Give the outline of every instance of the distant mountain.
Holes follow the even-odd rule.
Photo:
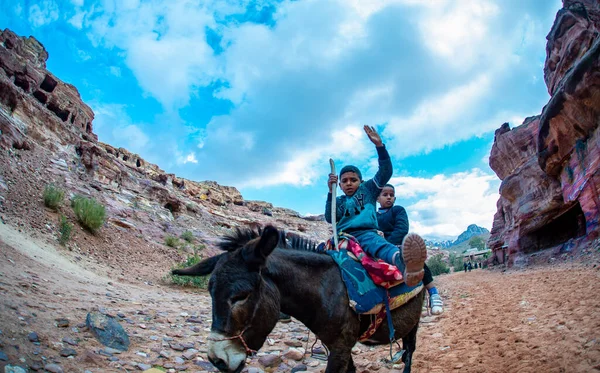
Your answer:
[[[453,244],[453,241],[449,240],[441,240],[429,239],[425,239],[426,246],[429,247],[435,247],[443,249],[448,248]]]
[[[477,226],[478,225],[472,224],[468,226],[466,231],[460,234],[457,239],[453,242],[451,246],[452,246],[458,245],[470,239],[475,236],[478,236],[484,234],[489,234],[489,230],[485,228]]]

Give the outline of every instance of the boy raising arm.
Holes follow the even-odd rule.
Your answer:
[[[374,257],[396,266],[403,274],[404,281],[410,286],[416,286],[423,278],[423,268],[427,253],[424,241],[421,237],[415,234],[409,234],[404,237],[402,255],[399,248],[387,241],[377,233],[378,225],[377,221],[376,204],[381,191],[392,175],[393,170],[390,157],[377,131],[373,127],[363,126],[370,141],[376,146],[379,164],[379,168],[375,176],[367,181],[363,181],[361,172],[356,166],[350,165],[345,166],[341,169],[339,177],[339,184],[344,194],[336,199],[336,217],[338,230],[350,234],[356,238],[365,252]],[[329,174],[328,186],[329,190],[325,211],[325,219],[331,224],[331,209],[332,189],[338,182],[338,176],[334,174]]]

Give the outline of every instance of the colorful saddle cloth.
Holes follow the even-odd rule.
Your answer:
[[[354,311],[360,314],[377,314],[385,310],[386,297],[389,301],[390,309],[394,309],[406,303],[422,290],[422,283],[412,287],[407,286],[402,280],[402,276],[396,267],[379,260],[374,259],[364,252],[354,237],[340,232],[340,238],[337,249],[329,240],[325,247],[326,251],[340,267],[342,277],[346,285],[351,307]]]

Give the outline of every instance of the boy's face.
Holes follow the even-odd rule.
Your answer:
[[[393,206],[395,202],[395,194],[394,189],[393,189],[389,187],[384,187],[380,194],[378,198],[378,201],[381,207],[385,209],[389,208]]]
[[[355,172],[346,172],[341,175],[339,184],[342,190],[346,196],[352,196],[356,191],[361,184],[361,180]]]

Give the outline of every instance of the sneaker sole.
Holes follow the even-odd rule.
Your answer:
[[[418,234],[411,233],[404,238],[402,248],[403,246],[402,252],[405,268],[404,281],[409,286],[415,286],[423,279],[424,273],[424,265],[427,258],[427,249],[424,241]]]

